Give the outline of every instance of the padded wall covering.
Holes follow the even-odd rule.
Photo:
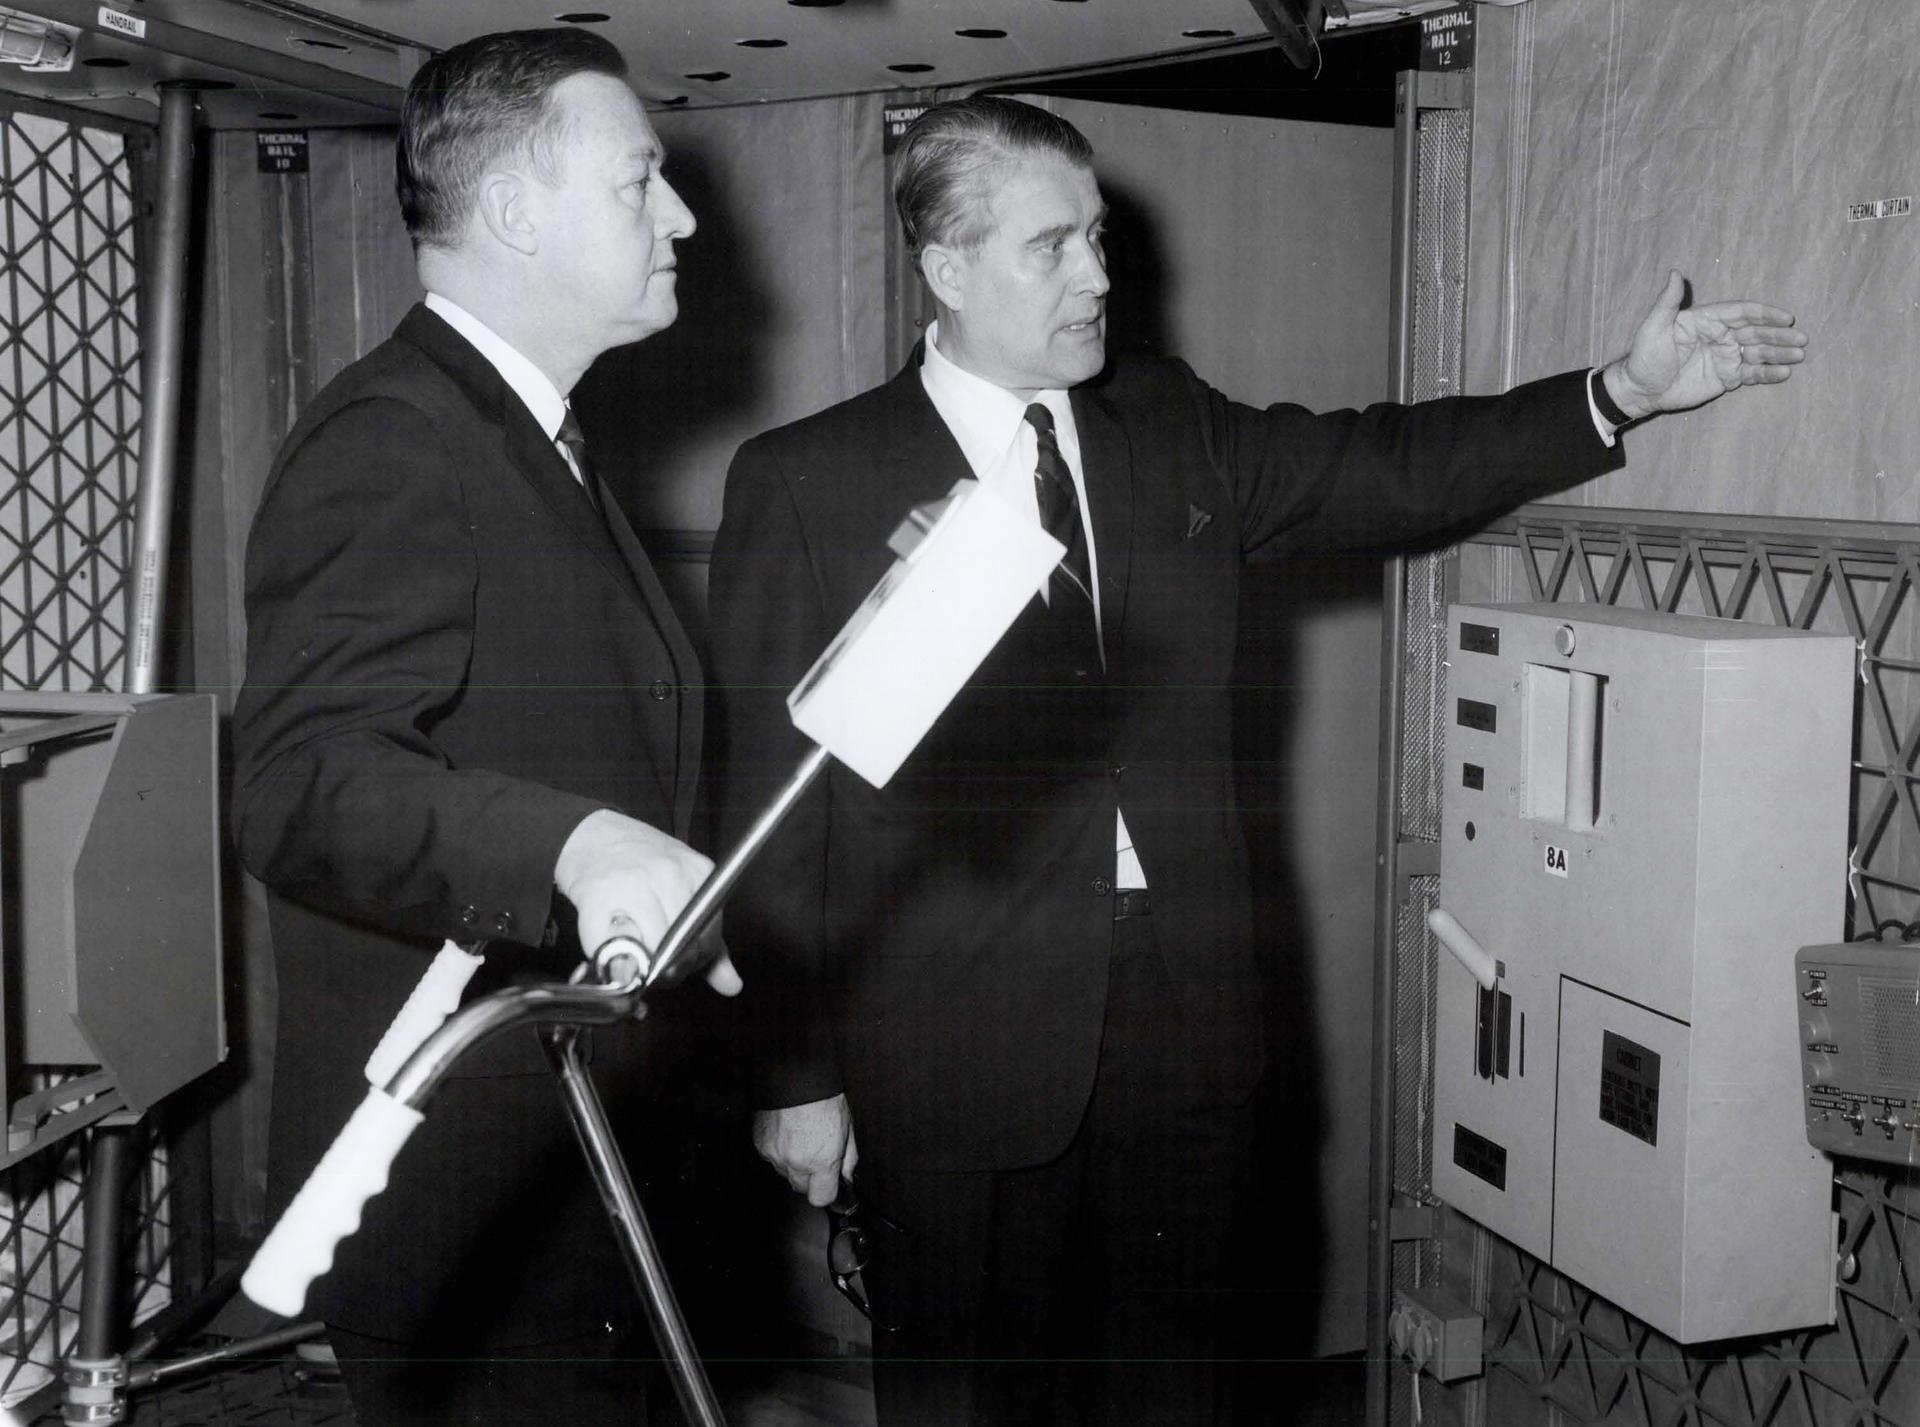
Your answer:
[[[665,172],[697,217],[698,231],[679,248],[680,319],[663,334],[605,355],[577,388],[575,401],[604,473],[639,527],[710,532],[718,523],[725,471],[737,446],[747,438],[864,390],[882,379],[885,237],[890,215],[882,170],[881,96],[854,97],[650,115],[669,153]]]
[[[1260,561],[1245,575],[1236,728],[1240,799],[1254,865],[1260,944],[1275,979],[1274,1048],[1262,1110],[1260,1222],[1246,1228],[1240,1249],[1259,1287],[1247,1301],[1265,1330],[1259,1353],[1284,1356],[1346,1352],[1363,1346],[1370,1047],[1372,896],[1377,735],[1380,565],[1371,559]],[[1293,401],[1319,410],[1383,400],[1387,394],[1393,155],[1392,131],[1056,99],[1044,101],[1087,133],[1109,211],[1109,350],[1177,353],[1226,394],[1247,402]]]
[[[1467,384],[1479,392],[1620,353],[1670,265],[1690,276],[1700,299],[1760,295],[1794,311],[1815,341],[1814,356],[1784,390],[1742,393],[1701,413],[1666,417],[1628,435],[1628,467],[1567,497],[1591,505],[1920,521],[1920,214],[1849,222],[1848,206],[1920,194],[1920,6],[1866,0],[1535,0],[1514,10],[1479,9]]]

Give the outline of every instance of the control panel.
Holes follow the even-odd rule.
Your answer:
[[[1796,995],[1800,1025],[1800,1055],[1804,1078],[1806,1131],[1809,1144],[1833,1154],[1907,1165],[1920,1164],[1920,944],[1875,940],[1803,947],[1796,956]]]
[[[1680,1343],[1812,1327],[1832,1320],[1831,1165],[1806,1142],[1795,1012],[1780,993],[1796,948],[1837,934],[1843,925],[1855,650],[1849,638],[1732,621],[1586,605],[1457,606],[1450,614],[1439,904],[1428,922],[1444,947],[1436,990],[1433,1188],[1443,1200]]]

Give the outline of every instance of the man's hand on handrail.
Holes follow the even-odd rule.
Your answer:
[[[590,952],[612,936],[631,936],[651,954],[712,869],[712,861],[677,839],[645,823],[610,810],[600,810],[583,819],[567,839],[555,867],[555,886],[574,905],[581,945]],[[743,984],[726,950],[717,918],[686,951],[674,959],[664,981],[670,985],[701,969],[710,987],[724,995],[736,995]]]

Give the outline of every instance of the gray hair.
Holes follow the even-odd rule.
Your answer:
[[[931,107],[913,121],[901,139],[893,191],[908,251],[916,260],[927,245],[937,242],[972,251],[990,235],[989,199],[997,180],[1016,160],[1050,153],[1079,166],[1091,166],[1093,147],[1074,125],[1036,106],[998,96],[974,96]]]

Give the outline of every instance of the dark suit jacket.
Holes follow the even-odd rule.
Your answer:
[[[281,1002],[270,1151],[270,1200],[277,1213],[365,1092],[364,1059],[444,939],[491,939],[488,965],[470,995],[515,975],[570,970],[579,949],[550,928],[553,866],[568,834],[591,811],[612,807],[686,838],[700,754],[702,678],[694,655],[626,522],[613,510],[603,522],[556,450],[490,364],[438,317],[416,307],[390,340],[328,385],[287,438],[271,475],[248,549],[249,677],[234,714],[235,821],[242,862],[268,885]],[[531,1032],[485,1047],[442,1093],[315,1301],[328,1320],[377,1337],[416,1337],[445,1329],[468,1343],[553,1340],[629,1310],[631,1293]],[[632,1035],[597,1033],[603,1082],[615,1103],[636,1067]]]
[[[1108,668],[1085,674],[1037,599],[885,791],[835,766],[740,886],[726,912],[730,944],[759,1006],[774,1009],[763,1104],[799,1104],[846,1090],[862,1150],[917,1169],[1009,1168],[1045,1162],[1067,1146],[1092,1088],[1106,995],[1116,805],[1121,806],[1152,890],[1154,923],[1177,990],[1215,1031],[1193,1054],[1223,1100],[1249,1096],[1264,1060],[1247,861],[1232,782],[1230,712],[1241,562],[1249,556],[1391,547],[1471,529],[1503,509],[1618,464],[1592,428],[1580,373],[1533,384],[1504,396],[1316,415],[1285,404],[1260,410],[1227,401],[1175,361],[1123,361],[1072,394],[1099,566]],[[723,835],[730,839],[805,748],[788,721],[783,697],[891,561],[885,538],[910,505],[941,496],[970,469],[920,384],[916,361],[887,385],[743,445],[731,471],[711,573],[712,660],[723,719],[717,779]]]

